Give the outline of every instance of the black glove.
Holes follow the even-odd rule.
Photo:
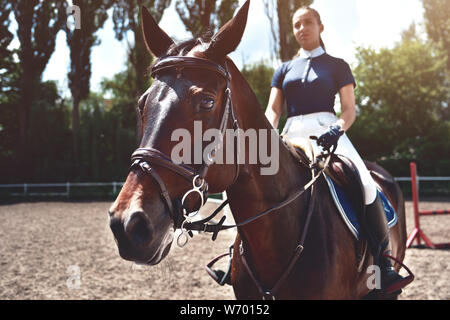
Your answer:
[[[323,147],[325,151],[326,150],[329,150],[332,146],[337,145],[337,143],[339,139],[345,132],[339,125],[333,125],[331,126],[330,126],[328,131],[323,134],[318,138],[317,143],[318,145]]]

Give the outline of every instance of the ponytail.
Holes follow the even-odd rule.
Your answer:
[[[323,51],[326,51],[325,45],[321,36],[320,36],[319,40],[320,38],[320,43],[321,47],[325,50]]]

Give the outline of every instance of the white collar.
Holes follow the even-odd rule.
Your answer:
[[[312,57],[310,58],[314,58],[322,55],[326,52],[325,51],[321,46],[318,47],[310,51],[306,50],[302,48],[300,50],[300,57],[306,59]]]

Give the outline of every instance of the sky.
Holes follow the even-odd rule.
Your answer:
[[[383,47],[392,47],[400,38],[401,32],[406,29],[414,22],[419,23],[423,22],[423,8],[420,0],[315,0],[312,7],[319,11],[325,28],[322,36],[328,53],[333,56],[342,58],[351,64],[355,62],[355,48],[359,46],[370,46],[376,49]],[[250,63],[265,59],[270,60],[270,23],[265,14],[262,0],[252,0],[246,30],[238,48],[230,56],[238,67],[242,67],[243,63]],[[91,89],[95,91],[99,90],[101,81],[104,77],[109,78],[124,69],[126,57],[126,43],[115,40],[112,19],[108,19],[103,28],[97,32],[102,44],[92,49],[92,68]],[[69,95],[67,75],[70,59],[64,31],[57,34],[56,48],[43,74],[43,80],[56,80],[59,84],[60,90],[65,94]],[[177,39],[184,39],[191,37],[185,29],[174,8],[175,0],[165,12],[160,24],[167,34]],[[246,0],[239,0],[242,5]]]

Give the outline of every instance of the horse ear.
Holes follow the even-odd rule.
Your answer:
[[[159,57],[166,53],[170,46],[174,43],[172,39],[160,28],[146,7],[142,6],[142,29],[144,40],[148,50],[152,53],[157,57]]]
[[[235,17],[226,23],[212,38],[210,46],[206,49],[204,53],[208,56],[219,59],[226,57],[227,55],[235,50],[239,44],[243,35],[246,26],[248,13],[249,10],[250,0],[247,0],[243,6],[239,10]]]

